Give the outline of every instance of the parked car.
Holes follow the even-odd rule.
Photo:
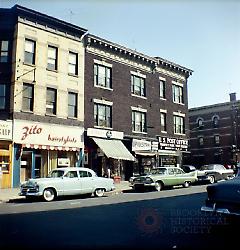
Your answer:
[[[234,178],[233,179],[222,182],[217,183],[210,185],[207,186],[207,191],[208,197],[205,203],[205,204],[206,205],[201,207],[201,211],[209,212],[214,213],[227,214],[232,215],[236,215],[240,216],[240,176],[238,176]]]
[[[183,185],[185,187],[189,187],[189,185],[197,180],[197,173],[196,171],[188,173],[185,173],[181,168],[177,167],[160,167],[158,168],[152,169],[152,171],[146,175],[138,176],[139,177],[130,178],[130,185],[133,189],[137,189],[142,188],[151,187],[155,188],[156,191],[161,191],[164,187],[171,186]]]
[[[227,169],[223,166],[225,165],[217,164],[210,164],[200,167],[200,168],[197,172],[198,181],[206,181],[212,184],[221,180],[226,180],[230,179],[234,177],[234,171],[231,169]]]
[[[52,170],[46,178],[41,178],[31,179],[21,184],[19,196],[26,196],[26,198],[33,197],[43,197],[45,201],[50,201],[54,200],[58,196],[72,195],[83,194],[93,194],[98,197],[103,196],[105,191],[110,191],[115,189],[113,179],[108,178],[98,177],[94,171],[90,169],[86,168],[76,167],[68,167],[64,168],[60,168]]]
[[[188,173],[191,172],[196,171],[196,167],[192,165],[183,165],[182,168],[184,171],[184,172]]]

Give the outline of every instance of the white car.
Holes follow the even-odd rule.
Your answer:
[[[115,188],[113,179],[109,178],[98,177],[94,171],[88,168],[76,167],[68,167],[64,168],[59,168],[52,170],[46,178],[41,178],[31,179],[21,184],[19,196],[26,196],[26,198],[35,197],[43,197],[45,201],[50,201],[54,200],[58,196],[72,195],[85,194],[93,194],[98,197],[104,196],[104,192],[113,191]]]

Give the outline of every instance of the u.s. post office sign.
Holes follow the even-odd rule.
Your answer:
[[[160,149],[171,150],[176,150],[187,151],[188,147],[188,141],[187,139],[183,139],[167,137],[159,137],[159,143]]]

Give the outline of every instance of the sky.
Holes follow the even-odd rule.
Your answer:
[[[88,30],[90,33],[129,48],[150,56],[159,56],[165,59],[181,65],[194,71],[188,80],[188,100],[189,108],[204,106],[229,101],[229,93],[235,92],[239,101],[240,89],[240,1],[236,0],[115,0],[4,0],[0,0],[0,8],[10,8],[16,4],[20,5],[77,25]]]

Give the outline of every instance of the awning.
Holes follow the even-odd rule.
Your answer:
[[[110,140],[98,138],[92,138],[95,142],[108,158],[121,159],[123,160],[134,161],[135,159],[125,146],[120,140],[114,140],[112,139]]]

